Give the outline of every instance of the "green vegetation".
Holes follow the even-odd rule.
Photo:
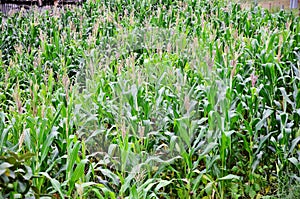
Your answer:
[[[156,1],[152,0],[112,1],[86,1],[82,6],[51,11],[18,13],[8,17],[0,16],[0,109],[0,198],[181,198],[298,198],[300,181],[300,27],[299,17],[283,11],[272,13],[257,7],[242,11],[240,5],[216,0]]]

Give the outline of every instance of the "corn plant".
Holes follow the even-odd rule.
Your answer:
[[[300,173],[299,145],[300,127],[300,55],[299,18],[289,11],[270,12],[258,6],[243,9],[240,4],[226,1],[190,0],[163,1],[149,0],[127,1],[113,1],[98,0],[85,2],[80,6],[65,7],[41,11],[35,8],[6,16],[0,14],[0,154],[1,158],[0,185],[2,197],[107,198],[258,198],[266,197],[297,198],[300,194],[295,191],[299,185]]]

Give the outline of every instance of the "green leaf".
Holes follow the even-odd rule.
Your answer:
[[[6,170],[8,168],[12,167],[13,165],[6,162],[4,162],[0,164],[0,170]]]
[[[210,151],[211,153],[211,150],[215,148],[218,144],[219,143],[213,142],[210,143],[206,146],[204,151],[199,155],[200,157],[205,155],[209,153]]]
[[[292,154],[293,151],[300,140],[300,136],[298,137],[296,137],[292,142],[292,144],[289,151],[289,154]]]
[[[270,109],[266,109],[268,110],[265,110],[263,114],[263,118],[257,123],[255,127],[256,131],[262,130],[261,129],[263,125],[264,125],[266,120],[273,112],[274,111]]]
[[[88,161],[87,159],[83,159],[85,160],[81,160],[80,163],[76,166],[75,170],[71,175],[70,184],[71,182],[72,187],[73,187],[75,183],[80,177],[84,176],[84,170],[85,166]]]
[[[120,190],[120,193],[125,193],[130,186],[131,182],[134,178],[134,173],[130,173],[125,179],[125,182],[123,182]]]
[[[43,142],[41,151],[41,155],[40,166],[42,163],[48,155],[48,153],[51,148],[52,143],[55,137],[56,135],[57,137],[58,131],[57,133],[57,128],[53,127],[52,131],[51,132],[47,137],[47,139]]]
[[[288,96],[286,92],[286,89],[282,87],[279,88],[279,89],[281,92],[284,100],[290,104],[294,109],[295,107],[295,103],[292,102]]]
[[[98,189],[94,188],[91,190],[94,192],[97,197],[97,198],[101,199],[105,199],[102,195]]]
[[[44,172],[39,172],[39,174],[44,176],[48,179],[49,179],[53,187],[59,194],[61,198],[64,198],[64,195],[62,191],[60,183],[55,179],[50,177],[48,173]]]
[[[133,185],[130,190],[130,198],[139,198],[136,187],[137,186]]]
[[[230,174],[221,178],[216,179],[219,181],[226,180],[241,180],[241,177],[236,175]]]
[[[173,180],[164,180],[160,179],[158,184],[155,188],[156,193],[157,192],[162,188],[172,183]]]
[[[289,158],[287,159],[297,167],[299,167],[299,165],[300,165],[298,160],[294,157]]]
[[[23,175],[23,178],[26,180],[30,180],[32,177],[33,176],[31,167],[27,166],[25,166],[26,170],[27,170],[25,175]]]
[[[24,154],[19,156],[19,160],[22,160],[26,161],[33,157],[34,157],[35,154],[33,153],[26,153]]]
[[[118,181],[120,181],[118,176],[114,173],[108,169],[97,168],[96,170],[95,168],[95,171],[99,171],[105,176],[109,178],[113,181],[114,185],[119,185],[120,182]]]
[[[78,154],[80,147],[80,142],[76,142],[70,152],[67,167],[67,172],[71,174],[72,170],[73,172],[73,167],[75,163],[77,158],[78,158]]]
[[[97,183],[93,182],[86,182],[81,184],[82,188],[89,187],[95,185],[97,185]]]

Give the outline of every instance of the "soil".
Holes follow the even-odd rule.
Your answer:
[[[271,10],[269,9],[273,9],[280,8],[289,9],[290,7],[290,0],[268,0],[270,1],[266,0],[258,0],[258,4],[264,8],[267,9]],[[250,3],[246,3],[242,4],[243,6],[244,7],[249,7]],[[298,2],[298,7],[300,7],[300,0],[298,0],[299,4]],[[254,2],[253,0],[252,2]]]

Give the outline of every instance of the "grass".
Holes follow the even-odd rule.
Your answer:
[[[252,198],[297,198],[299,194],[295,191],[299,185],[300,169],[299,157],[300,123],[300,89],[299,17],[284,11],[272,13],[257,6],[245,10],[238,4],[221,1],[167,1],[163,3],[149,0],[131,1],[97,1],[86,1],[82,6],[53,11],[18,13],[8,16],[1,26],[0,55],[0,197],[5,198],[52,198]],[[0,21],[4,21],[1,14]]]

